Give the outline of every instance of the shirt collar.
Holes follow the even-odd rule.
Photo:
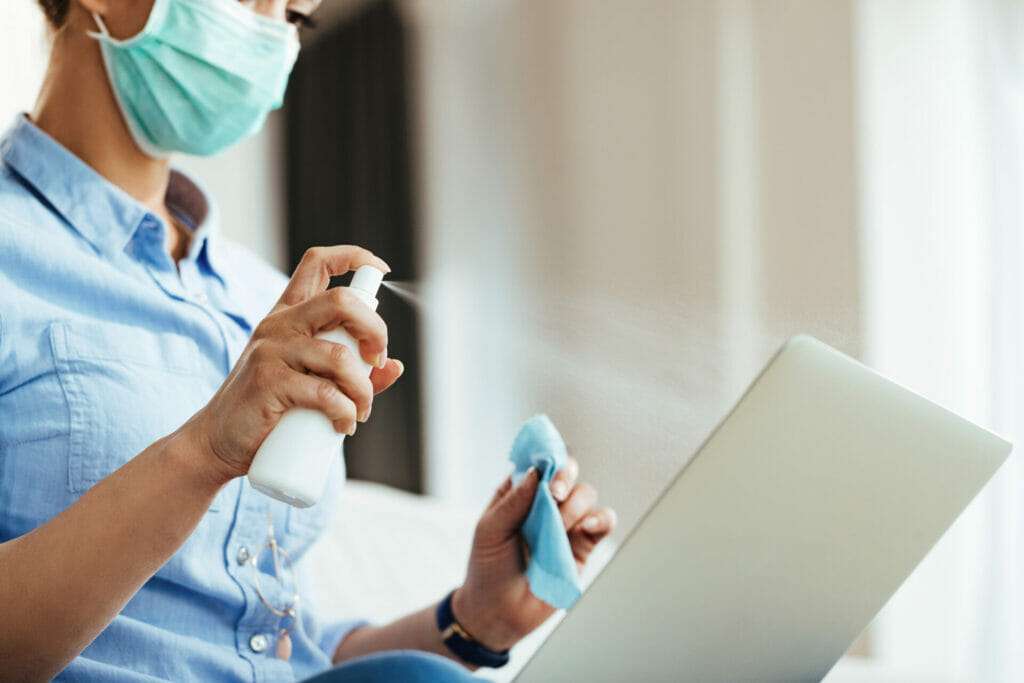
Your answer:
[[[19,115],[12,126],[0,141],[0,158],[20,176],[76,230],[100,252],[106,255],[122,252],[143,222],[157,220],[144,206],[105,178],[36,126],[24,115]],[[208,245],[216,230],[217,212],[208,195],[195,180],[178,170],[172,170],[165,202],[194,232],[187,258],[197,258],[205,250],[211,269],[220,276],[216,269],[216,257]]]
[[[172,168],[165,200],[168,209],[192,231],[192,237],[186,258],[198,260],[204,256],[212,271],[223,281],[219,250],[215,244],[220,241],[217,235],[219,223],[219,214],[216,204],[210,200],[210,195],[198,181],[179,170]]]

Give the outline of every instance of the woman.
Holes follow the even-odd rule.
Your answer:
[[[33,114],[19,117],[0,142],[0,600],[0,670],[5,680],[300,680],[326,672],[343,680],[460,680],[476,665],[490,663],[549,616],[553,609],[530,595],[517,533],[538,485],[536,472],[516,486],[504,482],[478,523],[466,580],[442,605],[463,630],[462,660],[442,640],[433,606],[381,627],[355,622],[320,624],[286,569],[318,535],[329,512],[324,504],[305,510],[287,508],[254,491],[242,480],[257,447],[285,410],[298,405],[329,415],[339,433],[351,434],[369,416],[372,400],[400,377],[403,365],[388,356],[384,321],[338,289],[326,290],[329,277],[368,263],[387,270],[380,258],[353,246],[310,249],[290,280],[216,234],[216,211],[201,189],[167,162],[170,152],[213,154],[259,128],[268,111],[279,105],[298,46],[294,24],[304,22],[319,0],[38,0],[55,31],[49,69]],[[595,507],[595,491],[576,482],[577,466],[571,462],[551,483],[579,566],[614,525],[613,511]],[[361,356],[376,366],[368,380],[342,347],[312,338],[315,332],[341,324],[359,340]]]

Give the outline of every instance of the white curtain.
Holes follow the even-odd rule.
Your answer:
[[[1017,0],[993,0],[983,15],[989,82],[987,90],[991,112],[989,125],[991,157],[992,199],[992,304],[993,326],[992,363],[993,417],[996,428],[1018,444],[1017,451],[997,479],[989,495],[992,524],[988,537],[990,556],[983,628],[990,655],[978,673],[993,681],[1024,681],[1024,461],[1024,373],[1021,355],[1024,345],[1024,238],[1020,235],[1024,224],[1024,66],[1024,4]]]
[[[1024,173],[1024,8],[1020,2],[963,0],[894,2],[871,0],[858,5],[859,124],[861,133],[862,237],[866,302],[865,355],[868,362],[926,395],[1018,442],[1024,435],[1024,396],[1019,355],[1024,342],[1024,280],[1021,276]],[[928,680],[1009,682],[1024,680],[1024,468],[1016,453],[893,599],[873,629],[873,652],[879,672]]]

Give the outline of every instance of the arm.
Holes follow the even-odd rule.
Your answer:
[[[339,664],[347,660],[380,651],[403,649],[420,650],[454,658],[442,641],[435,622],[434,612],[435,605],[410,614],[383,626],[367,626],[357,629],[351,633],[340,643],[333,659],[335,664]]]
[[[181,433],[159,440],[82,496],[79,501],[36,530],[0,546],[0,600],[7,616],[0,625],[0,666],[13,680],[49,680],[96,637],[147,579],[177,550],[196,526],[226,479],[201,465],[200,450]]]
[[[555,610],[532,595],[524,574],[525,566],[519,529],[531,507],[539,481],[536,471],[532,471],[515,487],[507,479],[496,492],[476,527],[466,581],[453,595],[452,607],[455,618],[479,643],[493,651],[509,649],[553,614]],[[578,465],[572,458],[551,482],[552,493],[557,501],[578,568],[582,569],[594,547],[612,531],[616,522],[614,510],[596,507],[597,491],[586,483],[576,484]],[[437,653],[459,661],[444,644],[435,621],[436,604],[383,626],[359,628],[348,635],[339,645],[334,656],[335,664],[381,650],[414,649]]]
[[[191,534],[219,490],[233,478],[244,475],[259,445],[286,410],[298,406],[324,411],[339,432],[351,434],[368,413],[374,392],[385,390],[403,371],[400,362],[386,360],[387,330],[378,316],[340,290],[324,291],[331,276],[368,263],[384,269],[388,266],[363,250],[352,247],[312,249],[296,271],[276,308],[258,327],[234,369],[210,402],[175,433],[156,442],[94,487],[63,512],[31,532],[0,545],[0,602],[5,618],[0,620],[0,668],[5,680],[49,680],[97,636],[150,576],[160,568]],[[345,347],[312,338],[318,331],[342,325],[360,342],[360,354],[378,365],[368,379]]]

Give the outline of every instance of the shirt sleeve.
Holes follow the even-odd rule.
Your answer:
[[[320,634],[319,645],[323,652],[333,661],[335,653],[343,640],[350,634],[357,629],[368,625],[368,621],[361,619],[357,620],[346,620],[326,624],[323,628]]]
[[[5,392],[4,388],[7,383],[5,369],[10,367],[7,350],[7,337],[5,327],[4,313],[0,310],[0,396]]]

